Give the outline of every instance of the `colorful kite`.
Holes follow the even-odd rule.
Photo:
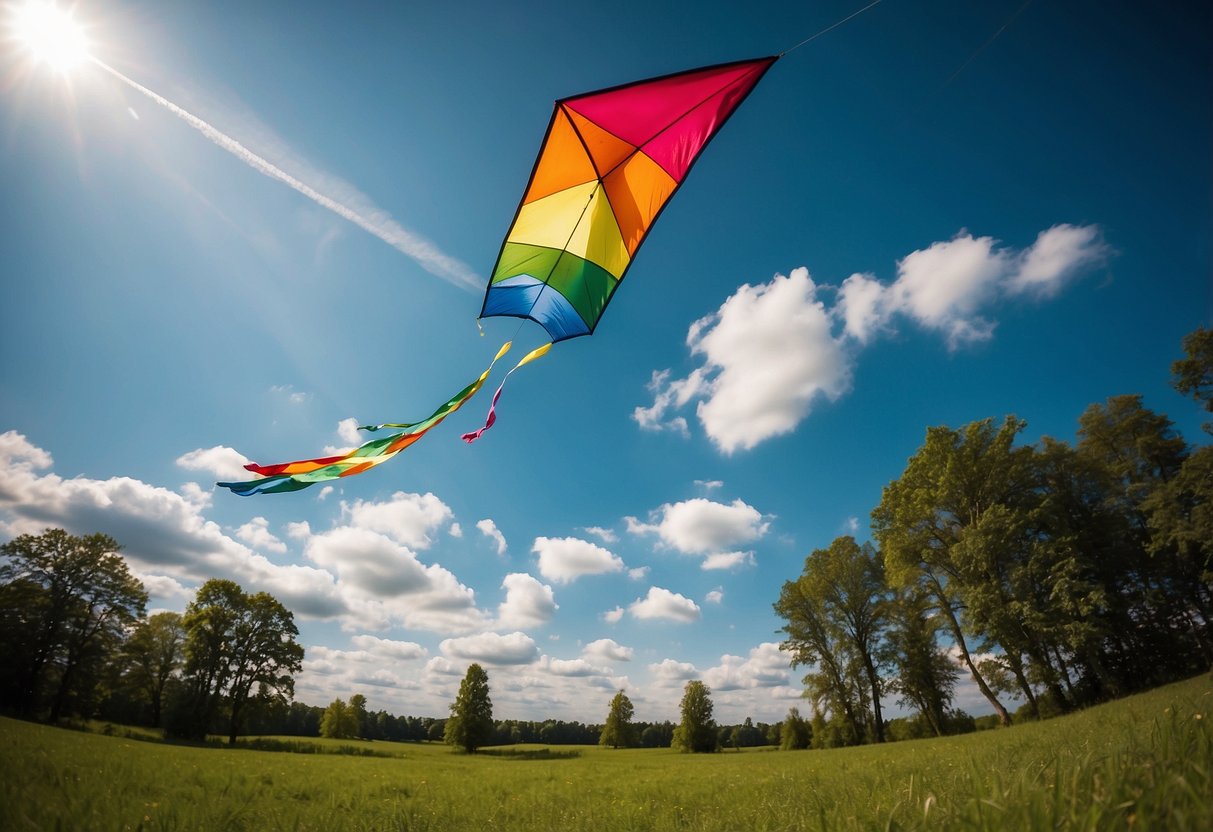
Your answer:
[[[695,69],[558,100],[528,185],[500,251],[485,294],[480,317],[508,316],[529,319],[543,326],[552,340],[526,355],[506,376],[547,352],[553,343],[592,333],[657,217],[680,186],[702,151],[779,56],[774,56]],[[287,492],[366,471],[404,450],[469,400],[485,382],[494,363],[510,349],[507,342],[481,376],[420,423],[367,426],[365,430],[394,428],[402,430],[341,455],[274,465],[249,464],[245,467],[265,478],[239,483],[218,483],[240,495]],[[505,384],[504,378],[493,398],[484,427],[462,436],[470,444],[496,422],[496,408]]]
[[[360,426],[360,430],[375,431],[387,428],[400,429],[397,433],[370,441],[347,453],[340,455],[273,465],[247,464],[245,468],[264,477],[245,482],[217,484],[241,496],[265,493],[282,493],[300,490],[317,483],[355,475],[385,462],[423,437],[427,432],[465,404],[483,386],[496,362],[509,351],[512,342],[507,342],[500,349],[489,366],[478,378],[442,405],[432,414],[421,422]]]
[[[702,151],[779,56],[774,56],[695,69],[558,100],[525,192],[489,280],[480,317],[509,316],[534,320],[546,329],[553,342],[591,334],[653,224]]]

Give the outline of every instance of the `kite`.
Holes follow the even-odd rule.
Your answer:
[[[489,279],[479,317],[515,317],[535,321],[547,331],[549,342],[525,355],[506,375],[494,395],[484,427],[461,436],[470,444],[496,423],[496,409],[506,381],[518,368],[545,354],[555,342],[592,334],[651,228],[709,142],[780,56],[772,56],[694,69],[586,93],[558,100],[527,186]],[[394,457],[463,405],[483,386],[493,366],[512,346],[507,341],[482,375],[421,422],[364,426],[361,430],[398,429],[396,433],[368,442],[345,454],[273,465],[248,464],[244,467],[264,478],[238,483],[217,483],[239,495],[288,492],[364,472]]]
[[[490,364],[479,377],[442,405],[424,420],[414,423],[392,423],[362,426],[358,429],[372,432],[387,428],[400,430],[385,437],[374,439],[345,454],[272,465],[246,464],[245,468],[263,477],[245,482],[221,482],[216,484],[242,496],[267,493],[283,493],[301,490],[319,482],[329,481],[358,474],[387,461],[422,438],[425,434],[470,400],[483,385],[496,362],[510,350],[512,343],[507,341],[500,349]],[[527,362],[526,357],[518,365]]]
[[[771,56],[694,69],[590,92],[558,100],[526,188],[487,285],[480,318],[502,316],[529,319],[544,327],[552,343],[592,334],[649,231],[704,149],[779,57]],[[472,442],[493,424],[502,387],[498,387],[484,428],[462,437]]]

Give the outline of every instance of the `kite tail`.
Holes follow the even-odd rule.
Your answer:
[[[490,428],[496,423],[496,407],[506,382],[512,373],[528,363],[545,355],[552,346],[550,342],[525,355],[506,375],[493,396],[485,425],[477,430],[469,433],[463,434],[461,438],[469,444],[477,440]]]
[[[363,426],[364,430],[374,431],[392,427],[396,432],[371,440],[344,454],[271,465],[249,463],[245,468],[263,477],[245,482],[225,482],[216,484],[242,496],[298,491],[319,482],[324,482],[359,474],[387,461],[419,440],[429,431],[470,400],[486,381],[495,363],[510,349],[511,343],[507,341],[500,349],[491,363],[479,377],[441,405],[427,418],[419,422]]]

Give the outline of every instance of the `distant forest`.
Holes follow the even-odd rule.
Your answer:
[[[1213,667],[1213,444],[1189,445],[1166,416],[1146,408],[1139,395],[1122,395],[1091,405],[1081,415],[1075,444],[1047,438],[1033,445],[1015,444],[1027,423],[1012,416],[955,427],[932,427],[900,477],[887,485],[871,517],[873,541],[862,545],[847,535],[808,555],[802,573],[785,582],[773,606],[785,623],[783,645],[793,665],[805,667],[805,718],[795,707],[781,723],[715,724],[708,688],[697,680],[687,683],[680,724],[631,722],[631,704],[620,691],[601,725],[559,721],[493,720],[483,674],[478,745],[525,743],[681,746],[694,751],[763,745],[820,748],[961,732],[1043,718],[1194,675]],[[469,719],[453,702],[451,720],[367,711],[362,693],[321,707],[292,701],[304,654],[292,613],[267,592],[249,593],[229,579],[204,582],[183,613],[146,614],[147,594],[109,537],[50,529],[0,545],[0,710],[19,717],[52,721],[88,718],[163,728],[168,736],[196,740],[218,733],[234,743],[238,734],[325,735],[401,741],[450,740]],[[1184,357],[1171,366],[1173,386],[1213,415],[1213,330],[1200,328],[1183,339]],[[977,719],[953,708],[954,688],[963,673],[973,680],[995,713]],[[912,716],[886,720],[881,703],[891,698]],[[1023,703],[1013,715],[1004,704],[1008,696]]]

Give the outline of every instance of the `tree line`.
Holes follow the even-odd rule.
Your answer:
[[[958,428],[932,427],[900,477],[887,485],[871,517],[874,542],[861,545],[847,535],[808,555],[800,576],[784,584],[774,610],[785,620],[783,645],[795,664],[809,668],[803,683],[812,709],[813,745],[846,745],[891,739],[881,703],[888,696],[916,714],[910,733],[941,735],[966,721],[950,707],[962,671],[972,679],[1002,725],[1012,722],[1005,698],[1020,698],[1025,717],[1048,716],[1207,671],[1213,658],[1213,446],[1190,447],[1167,417],[1144,406],[1139,395],[1122,395],[1089,406],[1080,417],[1076,444],[1045,437],[1031,446],[1016,443],[1027,423],[1014,417],[986,419]],[[1173,386],[1213,414],[1213,330],[1198,329],[1183,340],[1186,357],[1172,364]]]
[[[0,678],[0,709],[24,717],[56,721],[69,716],[95,716],[164,728],[170,736],[200,740],[210,733],[222,733],[233,743],[253,710],[274,703],[287,703],[293,695],[293,677],[301,668],[303,655],[292,613],[267,592],[247,593],[231,580],[212,579],[203,584],[182,614],[167,611],[146,616],[147,591],[131,573],[115,540],[105,535],[74,536],[61,529],[49,529],[38,535],[24,534],[0,546],[0,663],[7,671]]]

